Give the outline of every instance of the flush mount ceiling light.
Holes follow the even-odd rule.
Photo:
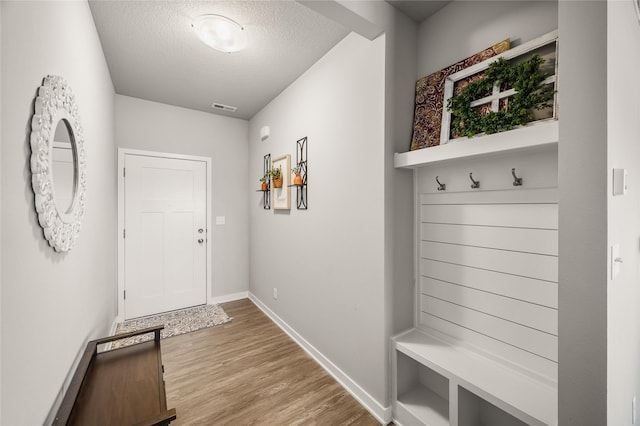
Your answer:
[[[207,14],[209,15],[203,15],[195,19],[192,25],[201,41],[214,49],[227,53],[240,51],[246,46],[246,38],[243,26],[236,22],[228,18],[221,15]]]

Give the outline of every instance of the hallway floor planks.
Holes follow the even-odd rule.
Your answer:
[[[338,383],[248,299],[221,304],[224,309],[234,320],[229,323],[162,340],[162,349],[168,405],[177,409],[177,419],[172,425],[377,425],[380,424]]]

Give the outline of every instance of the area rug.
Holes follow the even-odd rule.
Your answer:
[[[158,325],[164,325],[165,328],[161,331],[161,338],[165,338],[199,330],[205,328],[223,324],[232,320],[218,304],[212,305],[205,305],[178,310],[157,315],[130,320],[118,324],[116,330],[116,334],[126,333]],[[112,342],[111,349],[122,347],[141,342],[154,339],[153,332]]]

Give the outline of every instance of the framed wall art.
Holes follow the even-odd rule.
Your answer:
[[[274,210],[290,210],[290,196],[291,170],[290,172],[291,157],[290,153],[285,155],[272,159],[271,166],[271,174],[272,178],[271,191],[271,204]],[[276,176],[278,169],[280,178],[276,178]]]
[[[465,59],[421,79],[417,81],[416,86],[414,119],[413,132],[410,150],[421,149],[439,145],[441,137],[441,123],[443,110],[446,110],[443,100],[446,80],[448,76],[506,51],[510,49],[510,39],[506,39]]]

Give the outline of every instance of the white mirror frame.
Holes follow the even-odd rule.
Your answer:
[[[86,158],[82,128],[74,94],[63,78],[59,76],[47,76],[38,90],[38,94],[35,100],[35,112],[32,119],[30,136],[32,185],[35,196],[35,205],[40,225],[49,244],[58,252],[67,252],[72,248],[79,234],[85,207],[86,173]],[[66,119],[70,125],[71,140],[74,159],[74,188],[72,205],[67,212],[61,212],[56,208],[54,181],[52,162],[53,158],[53,143],[56,126],[61,119]]]

